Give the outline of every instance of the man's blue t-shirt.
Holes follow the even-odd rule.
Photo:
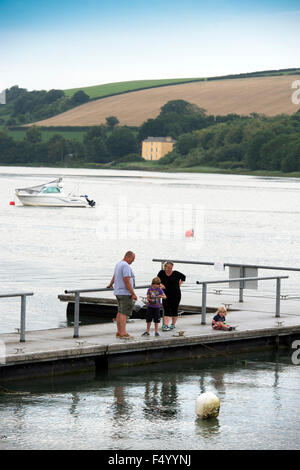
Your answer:
[[[115,267],[114,276],[114,294],[117,295],[131,295],[126,286],[124,282],[124,277],[130,277],[130,282],[133,288],[135,287],[134,273],[133,273],[132,269],[129,264],[125,261],[122,260],[117,263]]]

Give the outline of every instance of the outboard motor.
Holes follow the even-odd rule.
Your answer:
[[[97,203],[93,200],[88,199],[88,196],[87,195],[83,196],[85,197],[88,203],[91,207],[94,207],[96,204]]]

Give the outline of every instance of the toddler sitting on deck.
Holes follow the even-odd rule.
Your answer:
[[[232,327],[227,324],[226,321],[227,310],[224,306],[220,306],[222,307],[219,307],[212,321],[212,328],[215,330],[220,330],[231,331],[235,329],[235,327]]]

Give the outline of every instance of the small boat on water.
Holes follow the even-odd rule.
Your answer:
[[[94,207],[96,203],[92,200],[88,199],[88,195],[82,195],[78,196],[71,194],[66,194],[63,192],[62,177],[55,180],[41,185],[39,185],[26,188],[15,189],[15,194],[24,206],[40,206],[63,207]]]

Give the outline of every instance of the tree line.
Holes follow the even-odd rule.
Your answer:
[[[233,114],[217,118],[214,124],[208,128],[181,134],[178,138],[174,150],[160,160],[157,164],[177,167],[208,166],[226,169],[241,169],[293,172],[300,171],[300,111],[290,115],[279,115],[272,117],[254,114],[247,117]]]
[[[136,137],[131,129],[124,127],[119,127],[112,129],[107,125],[101,125],[89,129],[84,135],[83,142],[73,139],[67,139],[61,134],[55,134],[44,142],[40,128],[33,126],[28,128],[23,139],[19,141],[10,136],[8,132],[4,130],[0,131],[0,165],[3,164],[19,165],[24,164],[41,164],[54,166],[58,165],[71,163],[75,165],[82,163],[106,163],[119,160],[126,156],[127,158],[135,160],[141,158],[139,155],[139,149]]]
[[[87,128],[82,142],[56,134],[47,140],[43,140],[41,129],[34,126],[28,128],[23,140],[17,141],[12,138],[7,130],[0,131],[0,164],[42,164],[49,165],[95,163],[103,164],[136,161],[143,161],[141,157],[141,141],[149,136],[156,137],[171,136],[177,141],[172,152],[153,164],[161,168],[164,166],[169,168],[206,166],[227,169],[241,169],[292,172],[300,171],[300,111],[290,115],[281,115],[270,117],[253,113],[248,116],[233,114],[222,116],[208,115],[205,110],[183,100],[173,100],[164,105],[155,119],[147,119],[138,129],[119,125],[118,119],[114,116],[106,117],[106,124]]]
[[[16,85],[6,90],[5,97],[6,102],[5,106],[0,106],[0,125],[13,126],[37,121],[45,119],[61,113],[81,104],[86,103],[90,98],[83,90],[79,90],[70,97],[65,96],[64,90],[53,89],[48,91],[42,90],[29,91]]]

